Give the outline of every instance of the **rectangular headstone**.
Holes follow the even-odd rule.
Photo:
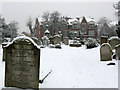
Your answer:
[[[9,87],[26,88],[38,88],[39,86],[39,73],[40,57],[40,49],[39,49],[31,42],[33,42],[30,38],[30,40],[22,38],[21,37],[19,41],[19,39],[14,41],[13,43],[6,47],[5,46],[6,50],[6,54],[5,71],[5,87]]]
[[[100,60],[103,61],[112,61],[112,51],[111,46],[107,43],[105,43],[101,45],[100,50]]]
[[[64,44],[67,45],[69,44],[69,38],[68,37],[64,37]]]

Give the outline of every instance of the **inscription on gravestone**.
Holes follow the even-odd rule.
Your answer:
[[[18,39],[16,40],[11,44],[9,46],[5,47],[6,49],[6,54],[5,71],[5,85],[6,87],[10,87],[27,88],[38,88],[39,86],[39,71],[40,55],[40,49],[36,47],[33,43],[33,41],[23,38],[19,39],[21,40]]]

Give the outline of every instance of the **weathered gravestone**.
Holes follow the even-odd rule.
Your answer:
[[[116,46],[116,59],[119,60],[120,60],[120,44]]]
[[[54,38],[54,44],[60,44],[61,46],[61,40],[60,35],[55,35]]]
[[[103,36],[102,35],[100,43],[102,46],[103,43],[107,43],[108,37],[104,36]]]
[[[38,88],[39,86],[39,73],[40,53],[40,49],[34,41],[30,38],[25,36],[21,36],[16,38],[15,38],[10,44],[4,47],[6,50],[5,71],[5,87],[9,87],[26,88]]]
[[[64,37],[64,44],[67,45],[69,44],[69,38],[68,37]]]
[[[111,46],[107,43],[105,43],[101,45],[100,52],[100,57],[101,61],[111,61],[112,59],[112,51]]]
[[[120,44],[120,39],[117,37],[111,37],[109,40],[109,44],[111,45],[112,49],[115,49],[115,46],[119,44]]]

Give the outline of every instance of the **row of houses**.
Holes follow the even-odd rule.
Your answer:
[[[66,32],[65,37],[70,37],[68,38],[73,39],[75,37],[82,39],[85,38],[96,38],[98,37],[97,30],[97,26],[96,21],[92,18],[80,17],[82,18],[74,18],[66,17],[65,19],[67,23],[67,27],[64,31],[65,34]],[[41,27],[42,27],[40,24],[41,22],[39,18],[36,18],[35,25],[36,27],[35,32],[35,36],[40,40],[44,35],[45,30],[44,32]],[[52,28],[47,30],[49,31],[51,35],[53,35],[53,31]]]

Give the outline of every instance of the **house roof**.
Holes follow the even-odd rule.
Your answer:
[[[68,20],[68,24],[71,25],[73,25],[71,24],[75,21],[81,23],[84,17],[79,17],[79,20],[78,18],[77,20],[78,16],[77,18],[72,18]],[[85,17],[86,21],[89,22],[94,22],[96,25],[96,23],[95,19],[91,18],[89,18]]]

